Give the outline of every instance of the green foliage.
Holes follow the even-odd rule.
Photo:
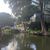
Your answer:
[[[35,5],[30,5],[32,4],[32,0],[5,0],[6,3],[7,1],[12,9],[12,13],[13,11],[14,15],[17,15],[15,16],[21,15],[21,19],[24,21],[28,20],[26,21],[28,21],[33,14],[39,10]]]
[[[31,16],[35,15],[33,14],[37,12],[38,8],[37,7],[33,5],[30,5],[28,6],[24,8],[23,8],[22,12],[21,17],[24,21],[29,21]],[[36,9],[37,9],[37,10],[36,11]]]
[[[8,1],[8,4],[9,2],[11,9],[12,7],[12,12],[16,15],[22,14],[19,12],[21,12],[21,8],[22,8],[27,5],[30,5],[31,1],[32,0],[24,0],[26,1],[22,0],[3,0],[6,2]]]
[[[16,34],[21,33],[17,30],[13,29],[4,29],[3,31],[2,29],[3,36],[1,40],[0,41],[4,42],[3,41],[5,42],[8,41],[14,37],[14,35],[18,35]]]
[[[10,34],[11,34],[11,29],[6,29],[2,30],[2,33],[7,34],[5,35]]]

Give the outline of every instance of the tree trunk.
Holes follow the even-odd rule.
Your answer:
[[[45,24],[44,17],[43,8],[44,10],[43,5],[43,0],[40,0],[40,9],[41,13],[40,17],[41,19],[41,23],[42,33],[43,35],[47,35],[47,32]]]

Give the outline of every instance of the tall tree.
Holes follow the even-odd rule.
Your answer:
[[[44,4],[43,0],[39,0],[40,6],[41,13],[40,11],[41,15],[40,13],[41,20],[41,24],[42,32],[44,35],[47,35],[47,31],[45,26],[44,17],[44,11],[43,4]]]
[[[29,5],[32,5],[38,7],[40,10],[39,12],[40,12],[40,18],[41,18],[41,28],[42,28],[42,32],[44,35],[47,35],[47,31],[45,26],[45,23],[44,23],[44,8],[45,6],[48,3],[49,0],[5,0],[6,3],[8,1],[9,4],[10,4],[10,6],[12,8],[12,12],[17,16],[17,15],[21,15],[22,14],[22,16],[26,16],[27,17],[33,15],[33,13],[35,13],[35,11],[33,9],[28,8]],[[27,15],[27,13],[26,12],[28,12],[30,15]],[[39,10],[36,8],[36,10]],[[30,9],[29,11],[28,9]],[[31,14],[29,12],[31,12]],[[30,11],[30,10],[32,10]],[[32,7],[31,8],[32,8]],[[27,8],[28,8],[28,9]],[[25,10],[25,11],[24,11]],[[48,11],[48,10],[47,10]],[[34,12],[33,11],[34,11]],[[37,11],[36,12],[37,12]],[[32,13],[33,12],[33,13]]]
[[[26,1],[22,0],[3,0],[6,2],[8,1],[9,5],[10,3],[10,8],[12,8],[12,12],[17,16],[17,15],[21,14],[22,9],[25,7],[30,5],[31,4],[31,0],[24,0]]]
[[[28,21],[30,18],[35,12],[36,8],[39,9],[35,6],[30,4],[32,4],[32,0],[5,0],[6,3],[8,1],[9,4],[12,9],[13,14],[16,16],[20,15],[22,20],[24,21]],[[25,28],[25,22],[23,23],[24,25]],[[34,11],[33,12],[33,10],[34,10]]]

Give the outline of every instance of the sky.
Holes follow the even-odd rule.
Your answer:
[[[9,4],[5,4],[3,0],[0,0],[0,12],[5,12],[11,14],[12,12],[10,8],[9,9]],[[35,1],[37,0],[33,0]],[[33,3],[32,2],[32,4],[33,4]]]
[[[0,0],[0,13],[3,12],[11,14],[12,12],[10,8],[9,9],[9,4],[5,4],[3,0]]]

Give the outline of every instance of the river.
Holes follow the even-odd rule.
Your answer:
[[[29,40],[27,39],[28,40],[27,45],[27,46],[22,49],[25,50],[50,50],[50,37],[46,36],[40,36],[34,35],[30,37]],[[14,39],[10,42],[9,42],[7,46],[1,48],[1,50],[21,50],[21,47],[19,47],[23,45],[19,45],[19,42],[15,39],[14,41]],[[29,43],[30,41],[30,45]],[[24,42],[25,42],[25,41],[24,40]]]

